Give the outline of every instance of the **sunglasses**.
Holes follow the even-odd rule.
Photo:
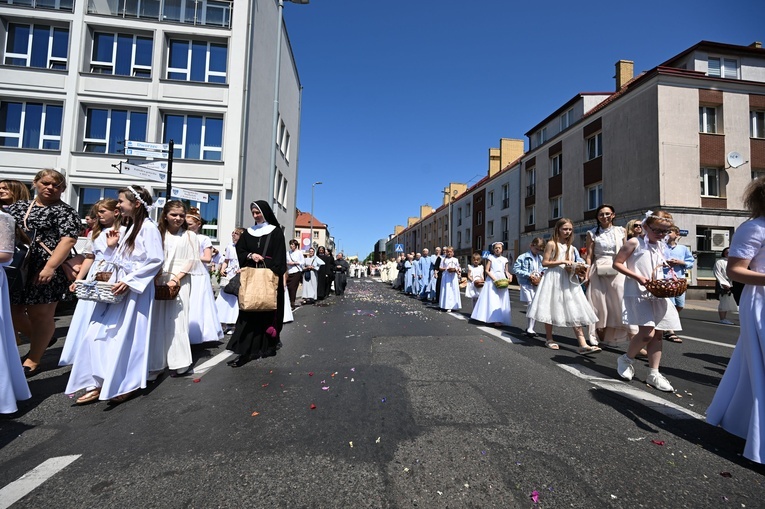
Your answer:
[[[667,229],[655,229],[649,226],[646,227],[651,230],[653,232],[658,235],[665,235],[670,231]]]

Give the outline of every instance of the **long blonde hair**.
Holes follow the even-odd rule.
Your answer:
[[[97,202],[93,207],[96,212],[96,221],[91,231],[91,240],[95,240],[103,230],[103,227],[98,218],[97,211],[102,207],[114,212],[117,210],[118,201],[112,198],[106,198]],[[116,213],[112,227],[113,228],[119,229],[121,222],[120,216]]]
[[[573,227],[573,223],[570,219],[566,218],[560,218],[556,223],[552,237],[552,241],[554,242],[553,260],[557,259],[558,253],[558,245],[560,241],[559,231],[562,226],[568,223]],[[573,231],[566,243],[567,248],[566,255],[567,259],[570,252],[570,248],[572,244],[573,236]]]

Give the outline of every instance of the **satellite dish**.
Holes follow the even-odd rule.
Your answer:
[[[745,163],[742,156],[739,152],[732,151],[727,154],[727,161],[730,167],[737,168]]]

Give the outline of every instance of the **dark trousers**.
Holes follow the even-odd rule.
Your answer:
[[[297,291],[303,274],[301,271],[296,273],[288,274],[287,279],[287,288],[291,307],[295,308],[295,303]]]

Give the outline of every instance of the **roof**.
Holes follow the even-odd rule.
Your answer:
[[[702,40],[698,43],[685,50],[659,65],[658,67],[674,67],[674,63],[691,53],[699,49],[706,50],[712,50],[712,52],[727,53],[743,55],[751,55],[761,57],[765,55],[765,48],[758,48],[753,45],[746,46]]]
[[[325,228],[328,226],[323,223],[310,214],[310,213],[298,211],[295,221],[295,228],[311,228],[311,220],[313,217],[313,229],[321,228]]]

